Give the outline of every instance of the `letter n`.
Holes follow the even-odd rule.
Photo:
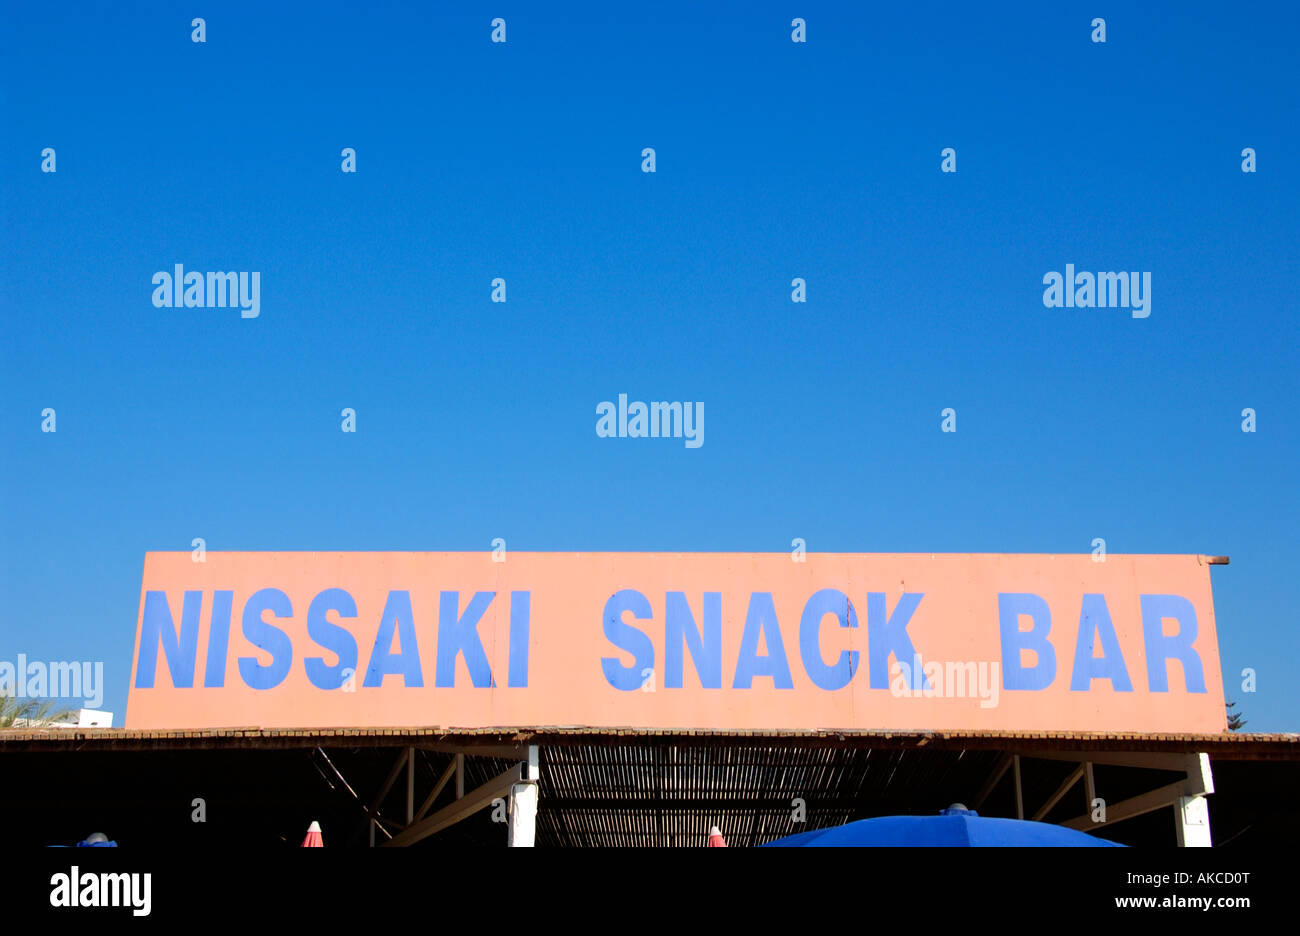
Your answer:
[[[154,688],[154,683],[158,646],[162,644],[174,688],[193,688],[197,643],[203,591],[186,591],[184,595],[181,626],[178,634],[165,591],[151,590],[146,593],[141,625],[135,688]]]

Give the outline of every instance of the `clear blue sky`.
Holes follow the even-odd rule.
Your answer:
[[[108,708],[123,716],[145,550],[185,549],[200,535],[212,550],[488,550],[494,536],[521,550],[788,550],[798,536],[814,551],[1079,553],[1103,536],[1111,553],[1214,553],[1233,557],[1213,578],[1225,684],[1256,730],[1300,729],[1300,497],[1296,494],[1300,93],[1294,57],[1300,16],[1294,3],[824,4],[470,4],[455,13],[430,4],[6,5],[0,20],[0,308],[0,588],[0,657],[105,660]],[[595,405],[626,391],[630,398],[705,401],[705,445],[596,438]],[[178,262],[188,269],[261,271],[261,317],[245,321],[232,309],[155,309],[151,275]],[[1044,309],[1042,276],[1065,267],[1152,271],[1152,316],[1142,321],[1119,309]],[[507,44],[488,42],[492,17],[508,19]],[[340,173],[341,148],[356,148],[359,173]],[[958,173],[940,173],[940,149],[957,149]],[[794,276],[808,279],[807,305],[789,301]],[[190,42],[192,16],[207,17],[207,43]],[[508,303],[488,301],[494,276],[508,280]],[[789,41],[793,16],[808,20],[808,43]],[[958,433],[940,433],[942,408],[957,409]],[[356,408],[358,433],[340,432],[341,408]],[[1242,668],[1258,670],[1258,692],[1239,692]],[[1090,42],[1092,17],[1107,18],[1107,43]],[[657,173],[639,171],[644,146],[657,148]],[[1239,171],[1245,146],[1257,149],[1258,173]],[[40,172],[42,148],[56,148],[57,173]],[[44,407],[56,408],[57,434],[39,431]],[[1241,432],[1242,408],[1257,410],[1258,432]]]

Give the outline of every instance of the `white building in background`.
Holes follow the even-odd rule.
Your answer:
[[[12,727],[17,728],[27,727],[38,728],[113,728],[113,713],[101,710],[83,708],[78,710],[75,721],[70,719],[55,721],[39,721],[34,723],[27,719],[15,719]]]
[[[76,725],[68,725],[68,727],[95,728],[113,728],[113,713],[101,710],[81,708],[78,712],[78,719]]]

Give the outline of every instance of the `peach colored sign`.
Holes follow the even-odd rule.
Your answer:
[[[976,555],[561,553],[212,553],[196,563],[189,552],[146,554],[126,723],[129,728],[280,727],[533,727],[574,726],[691,729],[965,729],[1175,732],[1224,732],[1227,727],[1208,566],[1198,556]]]

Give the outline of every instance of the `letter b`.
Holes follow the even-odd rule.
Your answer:
[[[1005,690],[1041,690],[1051,685],[1056,675],[1056,660],[1054,650],[1048,639],[1051,627],[1050,610],[1045,600],[1038,595],[1027,593],[1000,593],[998,598],[1002,653],[1003,685]],[[1034,667],[1023,666],[1022,657],[1025,650],[1033,651],[1037,659]],[[1029,616],[1033,621],[1031,629],[1026,631],[1020,629],[1019,623],[1022,616]]]

